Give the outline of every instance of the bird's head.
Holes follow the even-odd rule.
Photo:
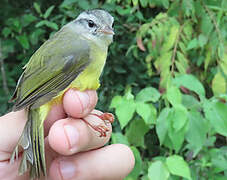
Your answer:
[[[98,9],[94,9],[96,10],[90,10],[82,12],[75,20],[70,23],[70,25],[74,30],[76,32],[85,38],[93,41],[96,43],[102,43],[108,46],[113,40],[114,31],[113,29],[113,25],[114,19],[107,11]]]

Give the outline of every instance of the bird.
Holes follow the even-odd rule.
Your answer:
[[[81,12],[76,19],[65,25],[42,45],[31,57],[28,62],[23,68],[23,72],[18,81],[10,102],[14,102],[12,111],[16,111],[25,109],[28,118],[21,136],[11,156],[10,163],[13,163],[18,157],[18,149],[22,146],[23,152],[18,172],[21,175],[30,170],[30,179],[38,178],[42,175],[47,176],[45,159],[44,142],[44,129],[43,124],[46,117],[52,106],[57,104],[61,104],[63,95],[68,89],[73,88],[81,91],[98,89],[100,85],[99,79],[105,64],[109,45],[113,42],[114,31],[113,27],[114,19],[112,15],[103,9],[94,9]],[[95,130],[99,132],[101,137],[106,135],[108,128],[101,126],[95,126],[88,124]],[[104,122],[108,121],[112,123],[115,117],[110,113],[103,113],[100,117]]]

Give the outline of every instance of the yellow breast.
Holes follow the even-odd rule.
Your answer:
[[[77,77],[66,89],[62,91],[54,98],[48,103],[47,102],[48,106],[49,106],[53,104],[57,104],[62,102],[62,96],[65,92],[67,90],[70,88],[79,89],[77,90],[84,91],[88,89],[93,90],[94,90],[98,89],[100,85],[99,80],[99,78],[104,67],[107,55],[107,49],[105,50],[98,48],[93,45],[94,46],[91,46],[90,56],[91,60],[90,64],[80,73]]]
[[[90,64],[86,67],[84,71],[80,73],[76,79],[70,84],[69,88],[75,88],[81,91],[83,91],[89,89],[95,90],[99,88],[100,84],[99,83],[99,78],[104,67],[107,55],[107,51],[100,50],[99,48],[95,47],[91,47],[91,49],[90,56],[91,60]]]

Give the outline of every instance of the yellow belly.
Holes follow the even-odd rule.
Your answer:
[[[104,67],[107,54],[107,50],[105,51],[97,51],[98,50],[96,48],[92,48],[97,50],[95,51],[90,51],[92,59],[89,65],[85,68],[83,72],[80,73],[77,77],[67,88],[62,91],[55,97],[52,100],[45,104],[41,106],[40,107],[40,114],[42,121],[44,121],[51,107],[51,106],[55,105],[60,104],[62,103],[62,99],[63,95],[69,88],[73,88],[78,90],[80,91],[84,91],[90,89],[90,90],[94,90],[98,89],[100,85],[99,82],[99,78],[101,74],[103,67]]]

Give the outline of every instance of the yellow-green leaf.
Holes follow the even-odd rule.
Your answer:
[[[184,159],[180,156],[176,155],[172,155],[174,156],[171,156],[166,159],[166,163],[169,170],[171,174],[183,177],[187,179],[191,180],[190,170],[188,165],[186,161],[184,161]]]
[[[214,95],[217,95],[226,93],[226,84],[227,86],[226,81],[225,79],[220,72],[218,72],[214,77],[212,83],[212,88]]]
[[[172,49],[174,45],[177,38],[178,33],[179,29],[179,26],[177,25],[173,25],[170,30],[170,32],[166,42],[163,46],[164,47],[160,50],[163,52],[165,52],[171,49],[171,47]]]
[[[170,174],[167,168],[163,162],[161,161],[156,161],[152,163],[151,164],[149,167],[148,171],[148,175],[149,179],[154,180],[168,180]]]

